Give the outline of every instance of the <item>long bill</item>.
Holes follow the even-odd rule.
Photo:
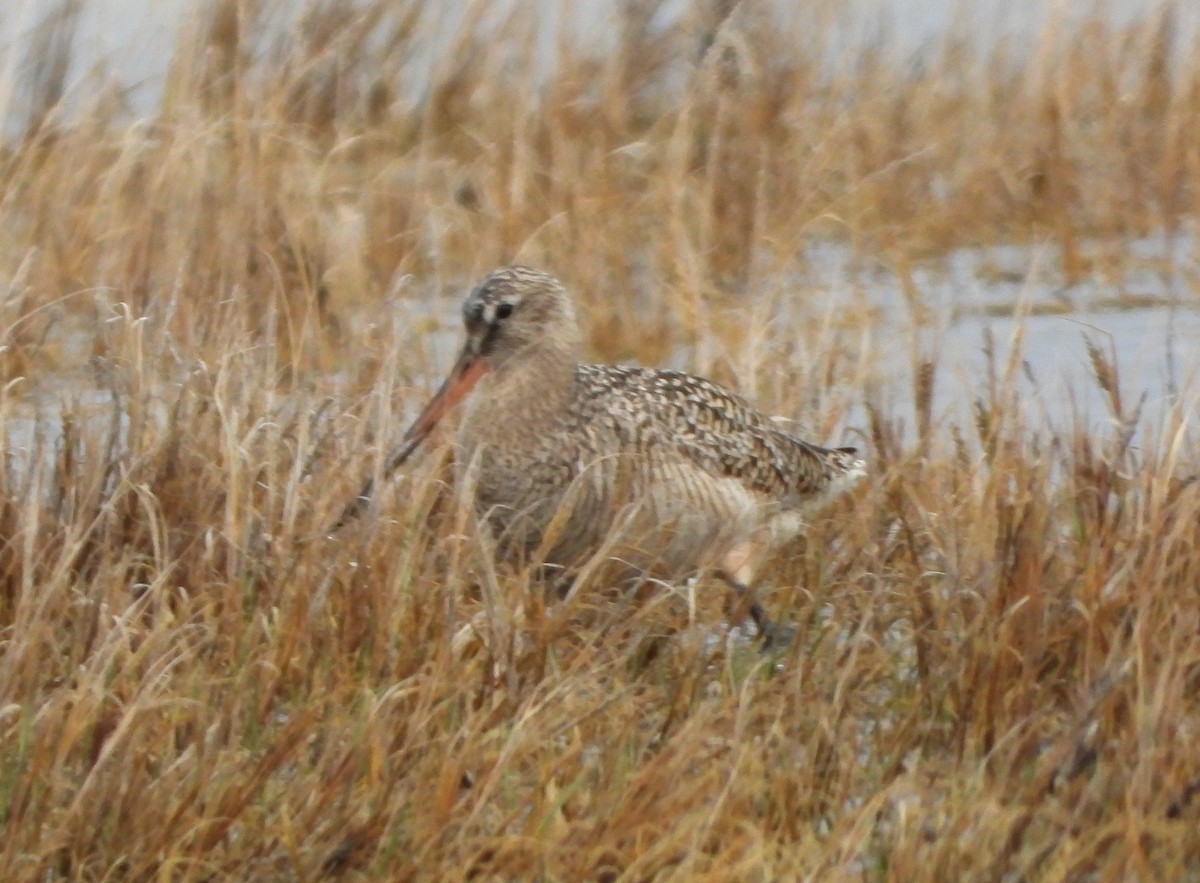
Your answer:
[[[473,345],[473,341],[468,340],[445,380],[405,433],[400,444],[390,452],[384,464],[381,478],[386,479],[408,459],[431,433],[444,416],[466,397],[490,368]],[[374,477],[367,480],[356,497],[349,502],[329,532],[335,532],[360,513],[371,500],[375,481]]]

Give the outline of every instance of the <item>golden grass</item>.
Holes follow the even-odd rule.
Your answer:
[[[903,274],[910,261],[964,244],[1050,239],[1068,277],[1088,272],[1087,241],[1181,226],[1196,214],[1200,67],[1171,40],[1171,16],[1122,31],[1092,20],[1081,34],[1048,33],[1029,56],[979,57],[952,41],[909,70],[877,48],[830,72],[818,63],[826,32],[810,22],[773,22],[746,3],[724,17],[697,3],[676,27],[653,28],[655,3],[628,3],[611,52],[599,58],[564,43],[557,77],[538,83],[530,22],[518,14],[481,38],[478,3],[418,100],[395,85],[429,25],[416,2],[368,5],[362,17],[313,14],[292,46],[262,54],[272,7],[221,2],[177,47],[168,89],[154,118],[131,123],[108,91],[72,119],[44,104],[0,162],[4,312],[0,413],[12,433],[50,400],[62,431],[44,430],[28,458],[10,448],[0,497],[0,877],[6,880],[647,879],[1087,880],[1199,878],[1200,500],[1194,429],[1179,409],[1153,424],[1122,396],[1118,357],[1093,343],[1088,352],[1114,428],[1035,432],[1015,388],[1015,362],[980,378],[974,425],[945,426],[932,411],[937,360],[913,359],[914,437],[870,391],[876,367],[860,333],[879,318],[852,305],[828,315],[794,280],[799,249],[813,235],[837,236]],[[595,589],[549,605],[525,574],[493,569],[439,456],[426,457],[384,491],[372,511],[331,540],[320,536],[411,415],[431,368],[427,323],[400,325],[405,303],[456,290],[491,265],[516,258],[549,267],[581,293],[595,356],[657,362],[675,354],[824,436],[865,400],[871,481],[820,519],[763,588],[768,608],[800,626],[795,647],[771,661],[723,632],[722,590],[668,588],[636,603]]]

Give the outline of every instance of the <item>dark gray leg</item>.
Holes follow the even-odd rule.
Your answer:
[[[718,576],[729,585],[741,600],[734,612],[740,613],[741,609],[747,609],[754,623],[762,644],[762,650],[765,651],[785,646],[790,642],[789,630],[776,626],[767,615],[764,609],[755,597],[752,588],[720,569]],[[748,607],[743,606],[748,599]]]

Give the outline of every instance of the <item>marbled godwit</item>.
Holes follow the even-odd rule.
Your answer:
[[[491,528],[499,555],[571,570],[599,551],[642,575],[673,579],[714,571],[744,596],[761,635],[770,636],[771,625],[750,592],[757,565],[802,529],[801,514],[866,473],[853,448],[824,449],[789,435],[738,397],[707,380],[681,372],[624,366],[580,364],[583,341],[569,295],[555,278],[539,270],[514,265],[493,271],[467,297],[462,308],[467,340],[449,376],[386,461],[385,475],[400,465],[457,403],[466,400],[458,435],[458,479],[473,479],[476,510]],[[338,521],[339,527],[371,497],[370,482]]]

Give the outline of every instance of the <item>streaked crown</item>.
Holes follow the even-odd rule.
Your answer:
[[[558,280],[544,271],[524,266],[506,266],[493,271],[472,290],[463,303],[463,317],[468,336],[480,354],[497,368],[517,353],[536,347],[568,348],[573,352],[580,347],[580,334],[574,310],[567,292]]]

